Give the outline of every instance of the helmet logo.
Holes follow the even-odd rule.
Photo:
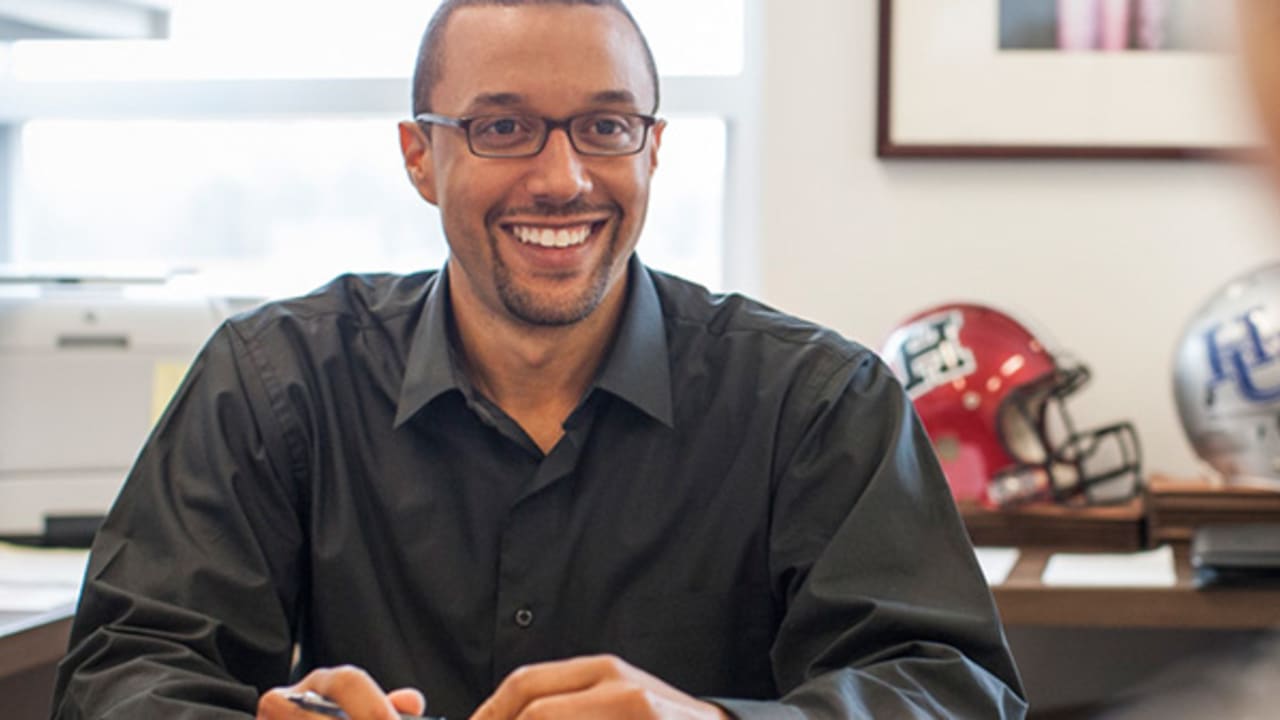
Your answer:
[[[910,397],[914,399],[937,387],[975,372],[977,368],[973,352],[960,343],[959,332],[963,324],[963,317],[960,311],[952,310],[920,319],[904,329],[906,336],[897,348],[898,356],[890,361],[899,366],[905,387]]]
[[[1212,407],[1218,387],[1227,382],[1233,382],[1241,398],[1250,402],[1263,403],[1280,399],[1280,381],[1267,386],[1260,376],[1269,368],[1273,377],[1280,379],[1275,371],[1280,370],[1279,336],[1275,334],[1265,338],[1257,318],[1259,307],[1224,323],[1211,327],[1203,336],[1211,373],[1205,390],[1207,403]]]

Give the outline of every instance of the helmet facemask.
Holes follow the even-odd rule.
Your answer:
[[[989,504],[1003,506],[1030,500],[1050,499],[1060,503],[1074,505],[1112,504],[1126,502],[1141,489],[1141,451],[1136,431],[1130,422],[1121,422],[1085,430],[1078,429],[1066,408],[1066,398],[1084,386],[1090,377],[1088,369],[1081,364],[1069,367],[1058,367],[1041,378],[1011,390],[998,411],[999,438],[1016,464],[1002,470],[988,487],[987,500]]]

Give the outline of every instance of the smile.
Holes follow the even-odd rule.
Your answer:
[[[566,248],[580,245],[586,242],[598,223],[583,223],[577,225],[554,227],[519,224],[509,226],[512,235],[522,243],[550,248]]]

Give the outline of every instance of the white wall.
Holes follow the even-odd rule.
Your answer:
[[[1083,427],[1128,417],[1138,426],[1148,469],[1186,475],[1199,472],[1194,455],[1184,440],[1171,393],[1171,357],[1182,326],[1200,302],[1232,275],[1280,256],[1280,235],[1270,190],[1256,168],[1206,161],[940,161],[880,160],[874,155],[877,3],[873,0],[772,0],[766,1],[760,293],[768,303],[833,327],[875,348],[904,315],[949,298],[981,300],[1035,321],[1094,371],[1094,380],[1069,406]]]

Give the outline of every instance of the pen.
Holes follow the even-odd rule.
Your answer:
[[[308,691],[300,693],[294,693],[287,696],[288,700],[305,710],[329,717],[345,720],[349,717],[341,707],[324,697],[313,691]],[[447,720],[442,717],[424,716],[420,717],[402,714],[398,715],[403,720]]]

